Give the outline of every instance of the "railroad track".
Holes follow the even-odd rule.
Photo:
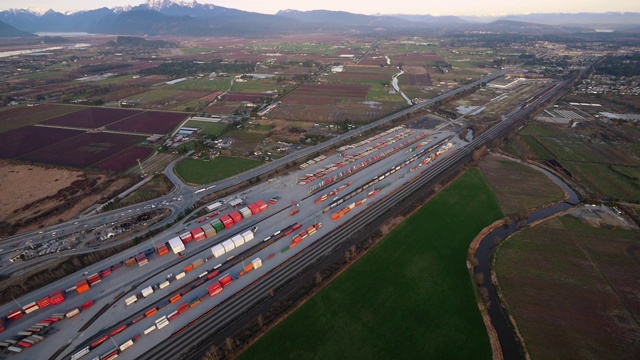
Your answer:
[[[268,292],[281,286],[297,276],[306,268],[331,252],[346,240],[386,214],[397,204],[405,201],[424,186],[443,174],[459,161],[471,155],[473,151],[513,125],[520,119],[532,112],[535,106],[552,97],[566,82],[554,85],[537,93],[542,95],[527,106],[516,111],[461,149],[431,166],[416,179],[400,189],[375,203],[375,206],[369,206],[354,218],[337,229],[314,242],[295,257],[258,280],[251,286],[231,297],[196,320],[186,327],[171,335],[172,340],[163,342],[137,359],[142,360],[164,358],[178,358],[185,354],[185,349],[205,343],[214,334],[241,316],[243,312],[268,298]],[[192,357],[199,358],[199,352]]]

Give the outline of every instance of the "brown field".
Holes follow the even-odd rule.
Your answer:
[[[124,178],[112,177],[101,174],[92,174],[77,170],[61,169],[32,165],[15,164],[5,161],[0,161],[0,184],[10,184],[11,191],[0,191],[0,232],[1,236],[34,230],[39,226],[47,226],[71,219],[89,207],[97,203],[102,203],[134,183],[134,178]]]
[[[497,277],[510,313],[514,318],[532,359],[640,359],[640,274],[640,230],[624,230],[610,226],[592,228],[571,215],[565,215],[520,232],[501,245],[496,256]]]
[[[507,158],[495,155],[489,155],[481,161],[479,167],[497,197],[502,209],[503,213],[508,216],[518,214],[528,210],[560,200],[564,197],[564,192],[555,183],[542,173],[530,167]]]
[[[139,114],[140,110],[131,110],[115,108],[108,108],[88,107],[79,111],[54,118],[43,122],[44,125],[54,125],[92,129],[102,127],[120,120]]]
[[[51,128],[35,126],[29,126],[8,131],[0,134],[0,157],[10,159],[20,157],[43,148],[74,137],[84,134],[84,131],[58,128]]]
[[[220,95],[224,93],[219,91],[215,91],[202,97],[197,100],[203,101],[212,102]]]
[[[330,122],[343,121],[347,119],[358,122],[369,122],[401,109],[404,104],[395,102],[381,102],[377,105],[373,106],[353,101],[339,101],[330,106],[326,106],[323,104],[303,105],[305,104],[286,103],[284,102],[266,115],[270,119],[282,119],[306,121],[321,122]],[[307,96],[302,99],[308,102],[313,98],[317,102],[327,99]]]
[[[423,66],[404,66],[403,69],[406,72],[404,73],[410,74],[421,75],[428,74],[428,70]]]

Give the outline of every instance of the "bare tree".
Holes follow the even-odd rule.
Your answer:
[[[320,284],[322,282],[323,278],[321,273],[319,272],[318,271],[315,275],[315,280],[316,284]]]
[[[213,345],[214,346],[211,346],[205,354],[203,358],[203,360],[219,360],[218,350],[217,346]]]
[[[262,314],[260,314],[257,318],[257,322],[259,327],[262,328],[264,327],[264,322],[265,324],[264,318]]]
[[[232,338],[228,337],[225,340],[225,346],[228,351],[232,351],[234,347],[234,340]]]

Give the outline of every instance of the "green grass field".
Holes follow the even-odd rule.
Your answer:
[[[242,82],[234,81],[231,91],[235,93],[241,92],[246,93],[264,93],[262,92],[277,90],[283,87],[276,84],[274,79],[247,79],[246,82]]]
[[[502,217],[498,203],[478,169],[471,169],[396,229],[377,246],[240,356],[242,360],[259,359],[491,359],[491,350],[487,334],[475,301],[472,285],[465,264],[469,244],[482,228]]]
[[[197,184],[205,184],[228,178],[261,165],[262,162],[248,159],[222,156],[219,156],[210,161],[196,160],[188,158],[181,161],[176,167],[177,174],[188,183]]]
[[[219,122],[194,121],[193,121],[193,120],[184,125],[187,127],[193,127],[203,129],[199,134],[207,135],[216,136],[222,132],[228,125],[227,123]]]
[[[187,90],[210,91],[225,91],[229,88],[232,77],[217,77],[212,79],[206,78],[201,78],[189,79],[178,83],[173,85],[169,85],[168,88],[175,90]]]

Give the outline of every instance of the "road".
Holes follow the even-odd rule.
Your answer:
[[[6,251],[0,255],[0,259],[5,266],[0,269],[0,274],[9,274],[25,267],[33,266],[33,260],[26,263],[22,262],[11,263],[7,260],[14,254],[7,252],[13,249],[11,245],[18,244],[23,245],[28,241],[35,243],[47,241],[87,228],[94,228],[110,223],[115,220],[138,215],[146,212],[152,208],[167,208],[173,213],[151,228],[156,229],[174,221],[180,212],[193,206],[200,199],[215,192],[229,188],[237,184],[271,172],[292,162],[302,159],[336,145],[347,140],[356,138],[369,131],[403,116],[424,108],[473,88],[491,81],[505,74],[509,70],[505,69],[486,76],[478,80],[428,100],[336,137],[312,147],[306,148],[243,173],[233,178],[222,180],[218,182],[197,187],[187,186],[179,178],[173,170],[176,163],[172,163],[167,169],[165,173],[176,186],[175,190],[171,193],[161,197],[138,204],[122,208],[72,220],[62,224],[58,224],[35,231],[5,238],[0,240],[0,247]],[[54,257],[53,255],[38,260],[45,261]]]

